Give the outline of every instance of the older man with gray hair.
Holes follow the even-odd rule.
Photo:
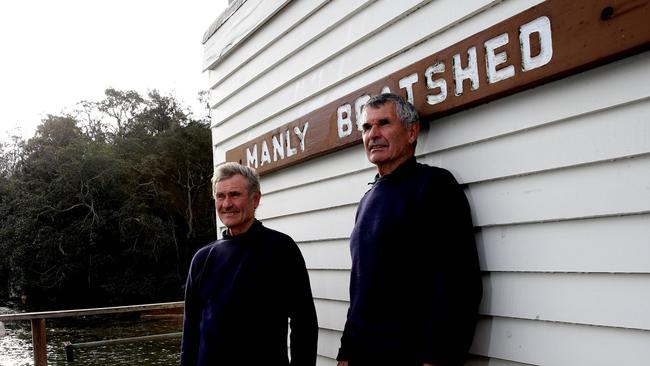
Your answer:
[[[415,162],[415,151],[420,124],[416,110],[399,95],[383,94],[368,99],[362,110],[362,137],[367,159],[377,167],[377,175],[358,205],[355,223],[350,239],[352,266],[350,286],[350,305],[338,356],[339,366],[358,366],[381,365],[412,366],[432,365],[441,366],[462,365],[473,337],[478,305],[483,293],[469,205],[462,189],[449,171]]]
[[[261,195],[258,175],[252,168],[235,163],[225,163],[216,168],[212,182],[216,209],[220,220],[226,227],[222,238],[200,249],[193,258],[187,279],[181,357],[181,366],[241,365],[276,365],[315,366],[318,329],[315,309],[305,262],[295,242],[287,235],[263,226],[255,217],[255,210],[259,204]],[[287,346],[288,324],[291,328],[290,345],[291,356],[289,360]]]

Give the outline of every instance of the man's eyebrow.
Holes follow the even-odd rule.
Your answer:
[[[389,122],[392,120],[389,118],[380,118],[382,119],[377,119],[375,123],[378,123]],[[367,125],[374,124],[371,121],[366,120],[362,125],[364,125],[369,124]]]
[[[237,194],[241,194],[241,191],[237,190],[232,190],[230,191],[219,191],[215,194],[220,194],[224,195],[229,194],[227,195]]]

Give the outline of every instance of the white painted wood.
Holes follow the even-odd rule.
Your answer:
[[[327,357],[319,355],[317,355],[317,359],[316,364],[318,366],[335,366],[337,365],[337,361],[334,359]]]
[[[480,310],[480,314],[502,317],[624,328],[650,330],[650,317],[646,309],[650,306],[650,279],[647,275],[634,274],[526,273],[496,272],[484,277],[484,294]],[[319,324],[327,329],[343,330],[349,297],[348,289],[349,271],[328,270],[324,271],[310,270],[310,278],[319,316]]]
[[[279,90],[275,90],[270,94],[249,107],[243,108],[252,101],[243,94],[239,97],[229,99],[227,103],[215,109],[213,118],[216,125],[227,118],[229,122],[220,127],[220,135],[229,140],[235,133],[241,133],[243,128],[250,129],[300,103],[305,103],[275,125],[268,125],[258,131],[257,136],[305,114],[299,111],[311,111],[337,98],[383,77],[475,33],[479,29],[484,29],[497,22],[526,9],[540,1],[522,1],[501,3],[497,6],[480,9],[476,3],[435,1],[420,9],[408,17],[408,21],[397,22],[383,31],[380,37],[372,37],[348,50],[334,59]],[[412,43],[408,43],[405,37],[412,37],[412,33],[421,32],[421,28],[430,26],[431,21],[437,25],[428,32],[424,32]],[[432,17],[431,14],[444,14],[450,11],[453,8],[455,23],[446,17]],[[391,47],[399,46],[391,52],[385,52]],[[240,106],[230,107],[238,102]],[[430,37],[432,42],[426,41]]]
[[[204,44],[204,69],[213,67],[221,58],[225,57],[242,43],[265,23],[277,12],[290,2],[289,0],[247,0],[241,5],[230,19],[221,25],[219,31],[212,35]]]
[[[362,145],[357,145],[330,154],[301,163],[299,168],[295,169],[283,169],[276,172],[264,175],[261,180],[261,187],[263,194],[272,193],[279,190],[286,189],[324,180],[364,170],[367,177],[373,177],[376,173],[376,168],[367,159],[364,151]]]
[[[650,215],[640,215],[530,224],[522,225],[495,226],[482,229],[476,236],[481,266],[483,271],[571,272],[650,273]]]
[[[315,299],[333,300],[344,301],[349,301],[349,287],[350,271],[346,270],[309,270],[310,281],[312,289],[312,294]]]
[[[226,57],[219,60],[217,64],[214,64],[208,67],[207,74],[210,86],[213,88],[217,86],[220,80],[230,75],[239,68],[254,59],[259,58],[261,53],[266,49],[283,38],[292,29],[290,25],[297,25],[302,23],[321,7],[331,0],[321,0],[313,1],[297,1],[293,2],[288,6],[283,7],[282,11],[278,13],[264,24],[263,31],[254,32],[246,41],[242,43]],[[204,52],[206,56],[214,52],[217,47],[213,46]]]
[[[645,366],[650,358],[650,332],[646,331],[601,327],[507,318],[488,318],[479,322],[471,350],[473,354],[536,365],[571,366],[581,365],[604,366],[618,365]]]
[[[367,183],[372,180],[373,175],[369,175],[364,171],[361,172],[338,177],[309,184],[295,187],[290,190],[283,190],[265,194],[257,210],[257,214],[260,217],[268,218],[317,210],[346,205],[357,204],[367,190],[370,188]]]
[[[335,358],[338,352],[338,348],[340,345],[340,339],[342,332],[325,329],[319,329],[319,340],[317,365],[328,365],[336,365]],[[464,366],[531,366],[533,365],[492,358],[488,358],[477,356],[470,356]]]
[[[599,344],[605,343],[607,352],[624,353],[630,349],[633,353],[625,356],[629,363],[625,364],[642,365],[639,361],[647,357],[647,352],[641,354],[650,334],[644,331],[630,330],[625,330],[618,328],[594,327],[538,321],[529,321],[498,317],[481,321],[478,326],[472,353],[495,356],[506,358],[511,354],[522,353],[521,347],[525,346],[524,355],[536,353],[537,358],[525,357],[532,364],[546,364],[561,365],[582,364],[578,359],[596,359],[589,356],[589,350],[595,350]],[[319,354],[327,354],[335,358],[340,338],[340,332],[321,329],[319,337]],[[474,358],[468,361],[465,365],[493,365],[512,366],[519,365],[519,362],[512,362],[493,358],[488,361]],[[555,345],[563,345],[565,341],[570,341],[571,346],[555,349]],[[609,365],[603,360],[599,360],[596,365]],[[549,357],[549,353],[562,352],[554,357]],[[605,360],[611,360],[611,355]],[[611,335],[612,342],[608,341]],[[566,363],[556,363],[561,361]]]
[[[650,51],[642,54],[515,95],[435,121],[420,136],[418,146],[418,155],[494,139],[549,123],[563,123],[571,118],[581,121],[587,121],[591,118],[598,118],[599,113],[591,114],[591,110],[604,110],[600,113],[608,114],[607,109],[619,106],[624,110],[637,108],[634,101],[638,101],[639,105],[645,106],[650,95],[650,73],[646,72],[650,66]],[[468,181],[476,178],[464,176],[470,173],[476,174],[475,170],[459,169],[431,156],[430,161],[452,168],[460,181]],[[215,161],[223,161],[227,150],[244,141],[236,139],[215,148]],[[252,139],[266,132],[267,128],[260,127],[252,130],[243,137]],[[595,91],[608,89],[613,88],[618,92],[594,95]],[[619,144],[619,149],[626,149],[625,144]],[[278,126],[288,121],[278,121]],[[628,133],[622,131],[612,136]],[[648,134],[640,133],[638,139]],[[213,141],[219,142],[225,135],[218,135],[223,137]],[[213,128],[213,137],[218,133]],[[481,172],[481,168],[477,168],[476,172]],[[633,106],[625,106],[629,102]],[[571,103],[564,102],[571,99]],[[642,123],[636,120],[635,124]]]
[[[536,320],[556,321],[570,323],[650,330],[650,275],[642,274],[546,273],[526,273],[494,272],[484,278],[484,294],[480,312],[487,315]]]
[[[574,118],[650,97],[650,73],[646,71],[650,66],[650,51],[529,90],[476,107],[431,123],[429,130],[420,134],[418,154],[437,151],[486,140],[550,123],[562,122],[567,119]],[[616,90],[616,93],[603,93],[602,90]]]
[[[569,170],[558,170],[471,185],[468,194],[474,217],[474,224],[479,226],[538,221],[555,220],[650,211],[650,192],[647,188],[647,183],[650,179],[650,155],[643,155],[638,157],[577,167]],[[365,171],[344,177],[297,187],[289,191],[280,191],[266,195],[265,201],[258,209],[259,216],[268,218],[347,205],[355,205],[367,189]],[[327,191],[340,193],[325,195],[321,193]],[[625,189],[621,188],[621,182],[627,182]],[[298,199],[294,197],[310,197],[310,199]]]
[[[486,292],[481,308],[484,318],[479,324],[472,351],[476,355],[465,364],[470,366],[579,365],[645,365],[650,357],[650,317],[647,313],[650,303],[650,93],[650,51],[434,121],[420,136],[417,153],[423,161],[450,169],[467,188],[475,225],[481,227],[476,236]],[[460,2],[450,0],[422,1],[424,6],[408,14],[397,10],[387,16],[386,7],[405,10],[417,2],[320,0],[291,2],[211,67],[208,78],[216,85],[213,136],[215,165],[225,160],[226,151],[310,112],[338,98],[455,43],[536,4],[540,0]],[[319,320],[319,365],[334,365],[349,301],[350,262],[348,243],[357,204],[375,171],[359,145],[262,176],[263,201],[257,213],[265,225],[291,235],[298,243],[307,264]]]
[[[326,210],[309,212],[298,215],[293,215],[266,219],[260,216],[260,220],[267,226],[288,234],[297,242],[320,240],[344,239],[349,238],[354,222],[356,210],[356,205],[340,207],[330,208]]]
[[[481,226],[559,220],[650,212],[650,154],[639,157],[579,167],[566,170],[561,170],[471,185],[468,196],[472,210],[474,225]]]
[[[489,358],[474,356],[470,356],[464,365],[467,366],[535,366],[530,364],[526,364],[493,358]]]
[[[224,162],[225,160],[225,154],[223,149],[218,149],[217,145],[220,138],[220,137],[217,133],[217,131],[213,128],[211,128],[211,136],[213,155],[212,153],[213,159],[213,166],[216,166],[215,167],[219,164]]]
[[[300,249],[305,259],[307,268],[312,269],[345,269],[349,270],[351,267],[351,260],[349,246],[349,240],[345,239],[335,240],[299,243],[298,244]]]
[[[444,167],[453,171],[461,183],[468,183],[577,165],[637,155],[650,152],[650,138],[647,133],[650,126],[650,98],[608,108],[595,113],[584,114],[555,123],[551,123],[510,133],[478,143],[468,144],[418,157],[420,161],[431,165]],[[361,145],[353,147],[301,164],[300,169],[285,169],[275,174],[265,175],[262,181],[262,189],[265,194],[281,189],[285,189],[364,169],[369,177],[375,173],[374,167],[367,160]],[[420,144],[426,138],[420,138]]]
[[[211,89],[215,90],[214,100],[220,102],[227,96],[237,92],[241,88],[249,84],[255,79],[269,72],[289,58],[299,53],[296,57],[299,59],[305,55],[304,50],[320,38],[337,28],[346,25],[340,24],[376,0],[348,0],[334,2],[312,1],[295,3],[288,7],[286,13],[296,13],[300,10],[299,16],[291,14],[279,14],[278,19],[270,21],[268,27],[281,26],[284,32],[275,40],[256,53],[253,58],[242,59],[238,53],[230,57],[247,61],[239,64],[228,65],[239,78],[224,77],[223,73],[209,72],[208,77]],[[319,57],[328,57],[327,49],[323,54],[318,52]],[[345,39],[341,39],[339,43],[342,47],[346,44]],[[224,69],[220,64],[217,70]],[[294,74],[299,68],[290,71]],[[292,25],[287,29],[288,24]],[[252,44],[257,43],[253,40]]]
[[[421,161],[432,165],[445,167],[453,170],[462,182],[468,183],[542,171],[625,157],[629,157],[650,152],[650,98],[622,105],[560,121],[526,129],[480,142],[436,152],[422,157]]]
[[[472,349],[472,353],[496,358],[491,359],[487,365],[515,366],[520,364],[543,365],[580,365],[584,364],[615,365],[618,358],[627,361],[619,364],[644,365],[639,361],[649,354],[645,346],[650,338],[650,332],[608,327],[597,327],[574,324],[495,317],[482,320],[477,327],[477,334]],[[336,357],[340,340],[340,331],[321,329],[319,335],[319,354],[331,357]],[[482,365],[486,364],[475,358],[465,365]],[[607,355],[608,351],[614,354]]]
[[[355,45],[369,37],[372,33],[382,29],[399,20],[404,14],[408,14],[414,7],[421,6],[422,0],[402,0],[398,2],[391,2],[389,7],[386,0],[362,2],[361,5],[351,1],[347,5],[331,4],[320,9],[309,25],[323,29],[323,33],[302,45],[294,53],[280,48],[276,52],[281,61],[269,65],[257,64],[249,68],[245,67],[238,71],[236,80],[225,80],[211,93],[211,100],[214,106],[227,110],[229,104],[227,100],[235,93],[240,93],[250,98],[249,103],[265,97],[276,89],[281,88],[336,56],[351,46]],[[303,27],[299,26],[294,31],[301,32]],[[286,35],[287,40],[291,41],[292,36]],[[297,45],[289,45],[293,48]],[[246,106],[234,108],[246,108]],[[375,20],[370,23],[369,19]]]
[[[318,318],[319,327],[331,330],[337,330],[342,331],[344,328],[349,305],[348,302],[317,299],[314,300]]]
[[[319,329],[318,348],[318,354],[324,357],[331,359],[335,359],[337,355],[340,344],[340,338],[342,333],[338,331],[330,330],[321,328]]]

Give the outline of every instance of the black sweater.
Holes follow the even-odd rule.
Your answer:
[[[199,250],[192,260],[186,287],[181,363],[185,366],[204,365],[315,365],[318,329],[316,315],[308,276],[303,258],[295,242],[287,235],[264,227],[258,220],[246,233],[232,237],[224,233],[224,238]],[[288,360],[287,340],[288,318],[291,326],[291,364]]]
[[[389,174],[376,180],[360,202],[350,240],[352,263],[350,290],[351,301],[338,359],[345,360],[396,362],[403,365],[429,363],[441,366],[462,364],[473,337],[478,307],[482,294],[482,287],[469,205],[463,191],[449,171],[417,163],[414,157]]]

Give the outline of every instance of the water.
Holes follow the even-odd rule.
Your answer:
[[[178,365],[181,339],[177,337],[158,340],[144,341],[78,348],[74,348],[74,362],[66,361],[64,342],[78,343],[130,337],[179,332],[181,328],[181,317],[171,316],[155,318],[145,316],[141,318],[127,317],[68,319],[46,319],[46,330],[47,343],[48,365],[61,366],[73,366],[138,365],[149,366]],[[33,366],[33,357],[30,322],[26,321],[5,322],[5,335],[0,337],[0,366]]]

